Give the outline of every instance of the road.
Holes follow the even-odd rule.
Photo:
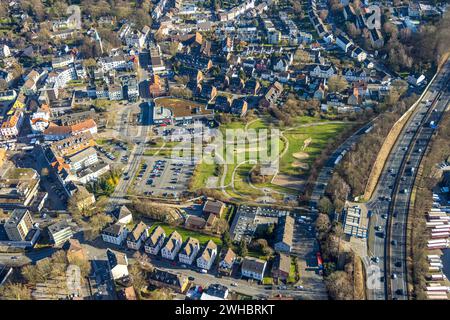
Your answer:
[[[430,121],[438,122],[449,102],[450,94],[448,87],[448,81],[450,73],[450,65],[448,61],[438,74],[405,126],[392,149],[379,180],[377,187],[372,198],[367,204],[368,209],[372,211],[369,227],[369,256],[364,259],[366,267],[376,264],[370,260],[373,256],[379,258],[378,266],[379,270],[377,286],[368,289],[368,298],[372,300],[397,299],[408,300],[406,253],[406,235],[407,219],[411,194],[414,184],[416,173],[434,130],[429,125]],[[431,108],[427,102],[427,100],[431,102]],[[412,167],[416,168],[411,172]]]

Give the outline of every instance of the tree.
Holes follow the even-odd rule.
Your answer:
[[[3,91],[8,89],[8,85],[7,83],[4,79],[0,79],[0,90]]]
[[[331,201],[328,197],[325,196],[320,199],[318,204],[318,208],[320,212],[325,213],[329,215],[333,213],[334,211],[334,207]]]
[[[228,231],[229,225],[228,227],[228,222],[224,219],[216,219],[215,223],[214,224],[214,229],[215,233],[219,234],[223,234],[224,232]]]
[[[229,231],[225,231],[222,235],[222,242],[225,249],[230,248],[232,246],[232,242],[231,237]]]
[[[93,240],[99,235],[100,231],[113,221],[111,216],[107,215],[103,213],[98,213],[90,218],[86,224],[85,235],[86,239]]]
[[[349,300],[353,299],[353,284],[351,279],[347,273],[343,271],[335,271],[324,280],[326,284],[330,298],[334,300]]]
[[[141,293],[143,289],[147,286],[146,275],[145,271],[143,270],[142,269],[138,263],[133,263],[129,269],[129,273],[133,283],[133,287],[135,288],[137,293],[139,297],[141,297]]]
[[[31,290],[26,286],[22,284],[18,283],[8,283],[0,287],[0,295],[1,299],[10,300],[31,300]]]
[[[310,54],[306,51],[300,48],[298,48],[295,52],[293,59],[293,60],[295,64],[303,64],[311,62],[312,59],[311,58]]]
[[[149,296],[150,300],[171,300],[173,299],[172,290],[168,288],[160,288],[162,289],[157,289],[150,292]]]
[[[317,218],[315,224],[316,231],[320,234],[318,235],[322,235],[328,232],[331,226],[329,216],[325,214],[321,213]]]
[[[243,240],[241,240],[239,247],[239,252],[240,256],[243,256],[244,257],[248,255],[248,250],[246,242]]]
[[[346,79],[342,76],[338,75],[332,75],[328,80],[328,88],[333,92],[340,92],[348,88],[348,83]]]

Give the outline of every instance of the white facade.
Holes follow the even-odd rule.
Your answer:
[[[113,236],[109,234],[102,233],[102,240],[106,242],[118,245],[121,245],[126,238],[128,233],[126,229],[124,229],[123,232],[116,236]]]
[[[172,242],[168,247],[168,243],[161,249],[161,253],[162,257],[170,260],[174,260],[181,247],[182,242],[176,239],[170,238],[169,238],[168,242]]]
[[[125,277],[129,275],[128,268],[126,265],[118,265],[111,269],[111,275],[114,280],[116,280]]]
[[[110,101],[111,100],[122,100],[123,98],[123,91],[121,87],[113,86],[115,87],[110,87],[108,93]]]
[[[311,71],[310,75],[314,77],[327,78],[328,78],[334,75],[335,74],[334,70],[332,66],[322,66],[318,65]]]
[[[264,271],[266,267],[266,263],[262,272],[256,272],[251,270],[243,269],[241,271],[243,276],[250,278],[252,278],[256,280],[262,280],[264,275]]]
[[[0,128],[0,136],[2,136],[6,138],[10,138],[17,137],[19,133],[23,120],[23,117],[22,112],[17,112],[17,113],[7,118],[2,124]]]
[[[101,59],[99,62],[103,72],[107,72],[113,69],[123,68],[127,66],[127,61],[124,56],[116,56],[114,57],[110,57]]]
[[[102,239],[104,242],[113,243],[111,244],[121,245],[121,244],[124,240],[126,237],[126,233],[124,232],[122,233],[116,237],[110,235],[102,234]]]
[[[10,56],[11,54],[9,47],[6,45],[1,45],[0,48],[0,57],[2,58],[6,58]]]
[[[203,255],[198,258],[197,259],[197,266],[200,268],[204,269],[209,270],[214,262],[217,255],[217,249],[213,249],[211,252],[211,254],[210,259],[205,259],[203,256]]]
[[[188,255],[182,252],[179,253],[179,261],[182,263],[190,265],[192,264],[200,248],[198,241],[196,243],[192,242],[191,242],[188,244],[186,244],[191,246],[190,254]]]
[[[158,235],[155,235],[154,233],[156,229],[155,229],[150,237],[146,242],[144,248],[145,252],[153,255],[157,255],[159,252],[164,242],[166,236],[164,231]],[[152,237],[154,238],[152,241]]]
[[[61,68],[65,67],[73,63],[74,63],[74,59],[73,55],[64,55],[66,56],[56,57],[52,60],[52,66],[54,69]]]

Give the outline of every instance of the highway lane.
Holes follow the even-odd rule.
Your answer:
[[[382,283],[378,288],[368,289],[369,299],[381,300],[389,297],[397,299],[407,299],[406,272],[406,266],[405,262],[406,256],[406,223],[410,197],[414,182],[415,174],[405,174],[413,166],[417,168],[429,142],[421,136],[417,140],[414,144],[414,133],[421,128],[425,135],[431,136],[432,130],[426,127],[425,122],[429,123],[430,119],[426,119],[429,107],[426,100],[433,101],[438,97],[440,89],[447,79],[449,71],[449,63],[447,63],[436,78],[397,140],[386,163],[373,197],[367,204],[368,208],[372,210],[372,216],[369,231],[374,234],[373,241],[369,246],[371,257],[378,257],[380,270],[379,279]],[[438,108],[437,112],[432,113],[432,117],[439,117],[445,107],[444,102],[448,102],[448,96],[433,104],[430,108]],[[377,226],[382,231],[374,231]],[[388,238],[391,233],[393,238]],[[392,289],[387,292],[388,287]],[[367,264],[369,259],[365,259]],[[390,199],[395,200],[391,203]]]

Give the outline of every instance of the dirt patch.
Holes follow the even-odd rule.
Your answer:
[[[292,156],[297,159],[300,160],[307,159],[309,156],[309,154],[305,152],[297,152],[292,155]]]
[[[274,179],[272,182],[273,184],[284,187],[293,189],[302,192],[304,189],[306,181],[298,178],[298,177],[282,174],[278,174]]]
[[[300,168],[304,170],[308,170],[309,169],[309,165],[307,163],[303,163],[298,161],[295,161],[292,163],[292,167],[296,168]]]

